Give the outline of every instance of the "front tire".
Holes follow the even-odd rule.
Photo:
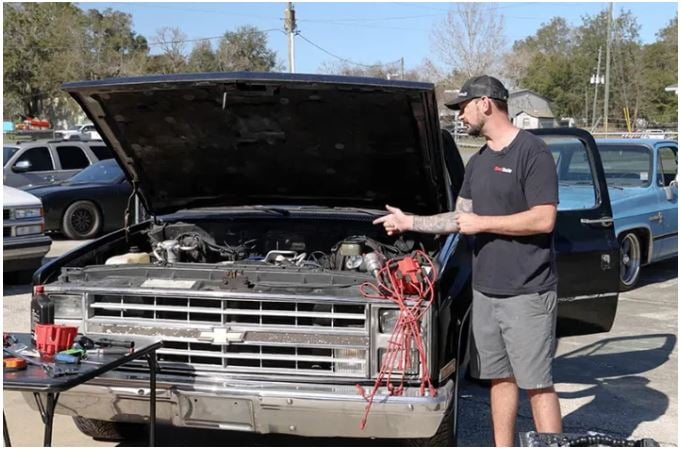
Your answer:
[[[72,416],[73,420],[79,431],[96,440],[115,441],[133,440],[141,437],[145,434],[145,424],[113,422],[86,418],[78,416]]]
[[[620,291],[624,292],[633,289],[638,282],[640,276],[640,272],[642,256],[641,245],[639,237],[634,232],[628,232],[619,238],[620,248]]]
[[[67,237],[74,240],[88,239],[93,238],[98,235],[102,227],[102,216],[98,208],[92,201],[81,200],[73,203],[65,211],[62,223],[62,230]]]

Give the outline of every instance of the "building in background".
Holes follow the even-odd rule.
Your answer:
[[[558,123],[552,110],[550,100],[528,89],[524,89],[510,93],[508,102],[509,116],[514,125],[521,129],[548,128],[558,126]]]

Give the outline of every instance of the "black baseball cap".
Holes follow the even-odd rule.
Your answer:
[[[484,96],[502,101],[507,103],[509,94],[508,91],[498,79],[485,75],[471,78],[465,82],[459,92],[453,100],[445,103],[446,107],[456,110],[460,109],[460,104],[468,100],[479,98]]]

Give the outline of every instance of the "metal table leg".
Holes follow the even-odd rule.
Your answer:
[[[51,447],[54,412],[59,397],[59,393],[47,392],[47,405],[43,407],[42,399],[39,393],[34,392],[34,396],[43,422],[45,426],[44,435],[44,447]]]
[[[4,409],[3,410],[3,431],[4,441],[5,447],[11,447],[11,443],[8,429],[7,422]]]
[[[147,354],[147,358],[150,374],[150,386],[149,425],[150,430],[149,433],[149,447],[155,447],[156,421],[156,373],[157,369],[156,352],[155,350]]]

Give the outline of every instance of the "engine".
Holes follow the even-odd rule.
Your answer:
[[[334,270],[363,272],[375,275],[388,259],[408,254],[418,248],[423,249],[422,244],[401,236],[388,243],[379,241],[379,237],[359,234],[348,236],[334,242],[328,242],[335,237],[331,235],[320,237],[318,233],[306,233],[304,228],[296,230],[277,229],[221,232],[209,231],[195,224],[179,222],[153,226],[147,233],[150,249],[147,262],[164,265],[182,263],[232,264],[238,262],[243,264],[296,266],[316,270]],[[118,264],[126,260],[126,255],[119,255],[109,259],[106,264]],[[218,242],[214,236],[223,234],[222,239]],[[139,256],[129,261],[140,262]]]

